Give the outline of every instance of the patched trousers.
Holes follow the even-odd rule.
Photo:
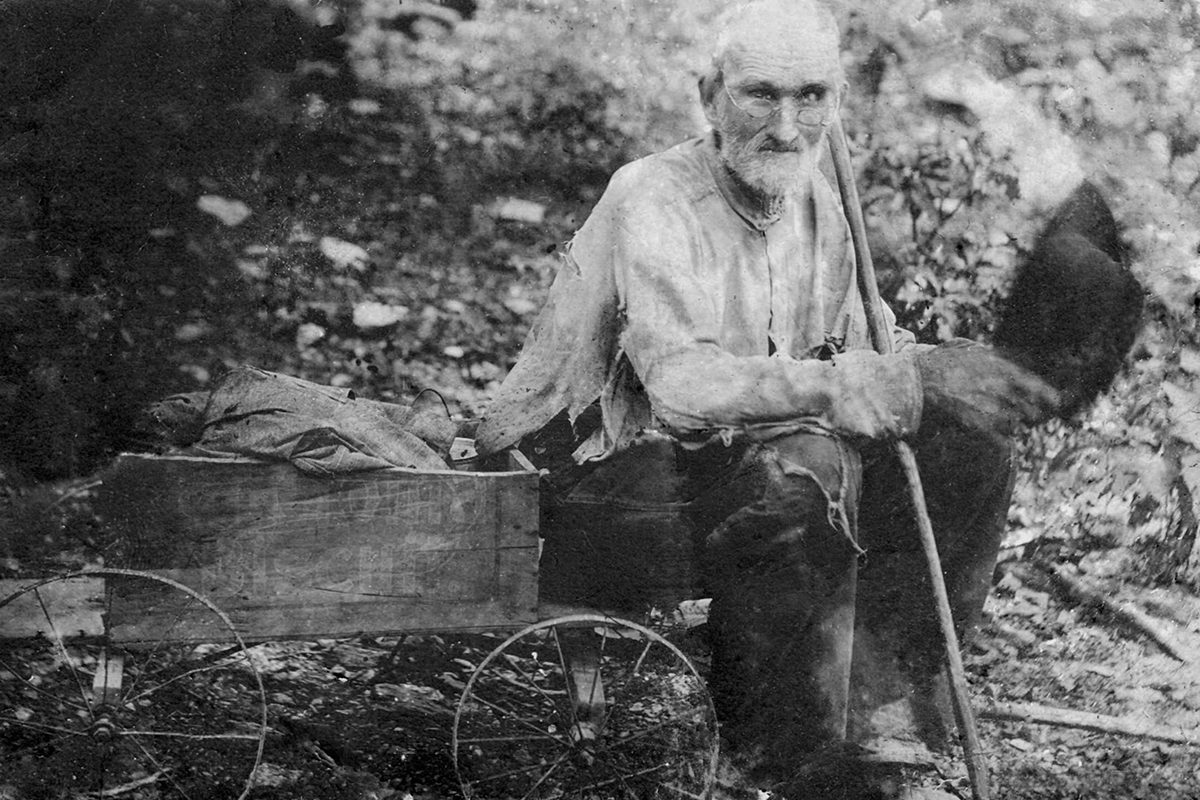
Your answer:
[[[542,583],[544,599],[622,610],[643,608],[688,595],[712,597],[708,626],[712,648],[711,688],[726,738],[738,750],[765,764],[792,767],[848,738],[867,738],[870,708],[905,697],[919,707],[926,702],[944,657],[931,587],[904,476],[888,445],[875,442],[859,447],[815,428],[772,438],[687,447],[665,436],[650,437],[600,464],[551,478],[544,493]],[[976,624],[990,584],[1012,492],[1013,466],[1011,447],[928,413],[918,436],[913,440],[960,637]],[[939,723],[926,713],[915,716],[934,736]]]

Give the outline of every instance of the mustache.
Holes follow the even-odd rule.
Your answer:
[[[768,134],[759,141],[751,143],[751,150],[755,152],[778,153],[800,153],[803,149],[801,136],[790,142],[784,142]]]

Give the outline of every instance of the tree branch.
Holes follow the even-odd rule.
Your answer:
[[[1165,652],[1182,663],[1192,663],[1196,660],[1195,655],[1187,650],[1178,640],[1178,636],[1166,630],[1156,621],[1144,612],[1128,603],[1123,604],[1090,588],[1080,579],[1069,574],[1060,567],[1052,567],[1048,570],[1054,582],[1072,598],[1081,604],[1094,606],[1100,608],[1151,639]]]
[[[1181,744],[1200,745],[1200,732],[1165,726],[1132,719],[1026,703],[993,702],[980,708],[981,718],[1002,721],[1029,722],[1059,727],[1076,728],[1101,733],[1114,734]]]

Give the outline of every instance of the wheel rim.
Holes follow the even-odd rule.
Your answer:
[[[120,796],[137,798],[143,790],[161,798],[244,798],[249,794],[265,743],[266,707],[264,687],[246,646],[228,616],[194,590],[168,578],[134,570],[100,569],[53,577],[30,584],[0,600],[0,617],[33,619],[42,635],[0,640],[0,771],[8,781],[32,795],[70,793],[87,797]],[[162,621],[157,636],[147,641],[119,643],[112,634],[118,607],[133,595],[144,599],[139,611]],[[73,587],[91,585],[103,580],[101,599],[88,618],[100,620],[100,630],[78,630],[79,617],[65,598],[78,594]],[[181,631],[210,631],[210,641],[180,643]]]
[[[715,775],[719,741],[715,711],[701,675],[682,650],[659,634],[633,622],[597,614],[578,614],[547,620],[528,627],[509,637],[483,660],[470,677],[456,711],[452,740],[456,770],[466,798],[596,798],[708,798]],[[578,685],[576,696],[605,698],[604,706],[591,712],[571,702],[570,667],[563,641],[568,632],[590,632],[599,651],[600,685]]]

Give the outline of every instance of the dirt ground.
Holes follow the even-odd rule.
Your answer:
[[[983,629],[967,650],[967,668],[996,797],[1020,799],[1197,798],[1196,768],[1200,761],[1200,674],[1194,662],[1184,664],[1146,636],[1104,612],[1069,599],[1030,561],[1008,560],[1001,564],[998,584],[988,602]],[[252,778],[252,753],[245,749],[208,768],[209,791],[163,773],[122,784],[119,795],[136,800],[175,796],[210,797],[211,786],[251,786],[250,798],[310,798],[452,800],[463,797],[452,754],[451,734],[457,703],[476,666],[505,639],[502,633],[467,635],[432,634],[298,642],[269,642],[250,646],[251,660],[261,675],[268,705],[263,758]],[[1118,579],[1098,576],[1100,564],[1080,576],[1121,605],[1140,607],[1166,632],[1179,655],[1200,654],[1200,600],[1175,591],[1135,592],[1121,586]],[[994,710],[1006,704],[1085,711],[1148,729],[1137,735],[995,718]],[[966,799],[972,795],[958,752],[937,756],[920,781]],[[67,797],[58,780],[64,772],[43,772],[35,783],[0,783],[5,798]],[[722,761],[714,796],[726,799],[762,797]],[[676,637],[701,673],[708,667],[703,637],[695,629]],[[234,719],[240,697],[227,687],[217,710]],[[84,766],[52,748],[38,753],[50,763]],[[7,725],[1,747],[14,759],[23,752]],[[1153,736],[1180,736],[1191,744],[1157,740]],[[245,665],[231,665],[228,670],[245,673]]]
[[[1200,797],[1200,672],[1195,663],[1182,663],[1146,637],[1100,611],[1084,607],[1056,592],[1044,574],[1026,562],[1010,561],[1001,565],[999,584],[988,602],[985,626],[967,651],[967,666],[996,797],[1015,800],[1153,798],[1184,800]],[[260,645],[273,718],[292,720],[292,733],[270,736],[263,764],[278,788],[257,790],[253,796],[413,797],[422,800],[448,800],[459,796],[450,756],[449,730],[458,693],[479,653],[500,639],[488,637],[413,636],[402,639]],[[1188,737],[1192,744],[1156,741],[1151,738],[988,718],[993,703],[1036,704],[1111,716]],[[1122,588],[1117,580],[1107,577],[1095,585],[1116,600],[1141,607],[1166,629],[1180,649],[1200,657],[1200,600],[1184,593],[1161,590],[1147,594]],[[956,758],[942,764],[942,788],[965,798],[970,796],[962,762]],[[751,786],[725,785],[718,788],[729,797],[755,797]],[[337,751],[337,767],[315,754],[318,747]],[[697,649],[695,662],[704,669],[703,648]]]
[[[1034,536],[1018,521],[1042,514],[1053,487],[1036,491],[1028,473],[1021,480],[981,631],[965,648],[968,677],[996,798],[1024,800],[1195,799],[1200,797],[1200,598],[1183,586],[1151,588],[1130,579],[1128,547],[1066,548],[1048,532]],[[183,735],[177,752],[121,774],[110,795],[142,800],[164,797],[235,797],[248,786],[248,798],[297,798],[453,800],[463,797],[452,744],[456,709],[474,672],[511,632],[466,635],[433,633],[386,637],[367,635],[335,640],[251,643],[242,662],[213,644],[149,650],[164,661],[167,679],[137,694],[119,723],[131,730],[165,727]],[[45,638],[39,647],[0,638],[0,759],[8,772],[0,777],[0,796],[8,800],[78,797],[94,763],[76,750],[79,730],[91,730],[77,700],[98,673],[95,644],[84,639],[61,648]],[[628,694],[616,693],[647,719],[657,720],[682,681],[690,681],[687,662],[668,659],[632,705]],[[971,796],[960,751],[933,755],[918,780],[963,798]],[[701,676],[709,668],[700,607],[694,605],[668,634]],[[62,565],[84,565],[78,525],[43,525],[43,543]],[[547,683],[519,702],[538,733],[563,725],[540,706],[566,691]],[[713,797],[723,800],[763,800],[722,758]],[[242,740],[221,751],[199,737],[230,730],[264,734],[261,762],[254,771],[254,750]],[[527,673],[494,672],[477,686],[503,690]],[[69,487],[40,494],[40,508],[60,507]],[[266,726],[261,721],[251,664],[262,679]],[[513,745],[513,763],[544,758],[523,745]],[[1062,711],[1089,713],[1084,721],[1046,722]],[[637,650],[622,660],[611,650],[617,671],[646,657]],[[680,750],[703,762],[705,739]],[[1064,528],[1064,520],[1049,512],[1041,518],[1051,531]],[[37,530],[34,511],[8,519]],[[530,675],[538,653],[521,654]],[[495,737],[511,743],[522,738],[509,730]],[[0,631],[13,609],[0,606]],[[509,757],[505,750],[491,756],[493,764]],[[19,565],[10,558],[2,564],[6,573]]]

